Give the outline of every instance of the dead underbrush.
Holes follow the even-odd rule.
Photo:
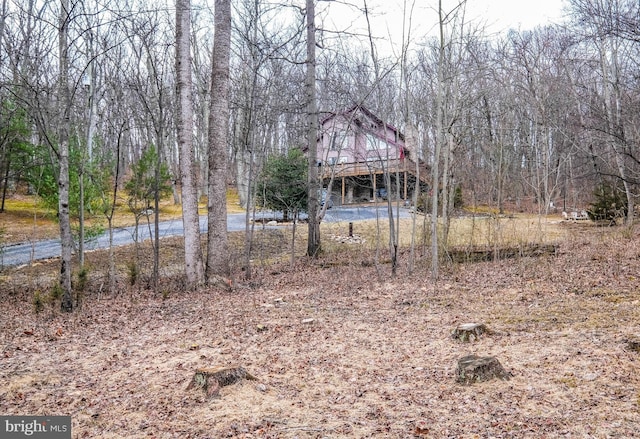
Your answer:
[[[2,289],[3,311],[0,315],[0,413],[8,414],[72,415],[74,438],[342,438],[381,437],[484,438],[637,437],[640,420],[639,354],[627,342],[640,334],[640,239],[637,232],[624,238],[609,230],[570,233],[553,255],[450,265],[437,282],[430,281],[425,261],[411,275],[406,271],[407,253],[403,253],[398,276],[389,277],[389,266],[364,264],[365,255],[337,265],[326,260],[264,265],[249,283],[239,277],[233,292],[210,290],[186,294],[167,277],[162,294],[154,295],[142,283],[131,288],[124,277],[115,296],[100,289],[100,279],[93,278],[84,294],[82,306],[69,316],[60,313],[57,306],[47,306],[36,315],[30,289]],[[455,383],[456,359],[469,354],[496,357],[513,378],[465,386]],[[187,388],[197,368],[240,365],[257,378],[223,387],[217,399]],[[492,332],[471,344],[453,340],[450,335],[456,325],[468,322],[484,323]]]

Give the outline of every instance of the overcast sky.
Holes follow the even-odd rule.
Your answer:
[[[562,15],[562,7],[564,2],[561,0],[468,0],[469,15],[476,15],[479,19],[484,20],[493,28],[491,29],[498,31],[513,28],[531,29],[537,25],[545,24],[551,21],[558,21]]]
[[[536,26],[561,21],[565,0],[467,0],[466,21],[473,25],[484,26],[487,34],[503,33],[510,29],[528,30]],[[410,8],[411,3],[415,4],[411,17],[413,41],[419,40],[436,31],[438,20],[436,8],[439,0],[367,0],[373,33],[377,38],[378,51],[387,52],[390,37],[395,47],[400,47],[402,34],[403,6]],[[362,13],[354,7],[348,7],[340,2],[319,2],[317,9],[320,13],[320,19],[325,21],[318,26],[343,30],[347,29],[355,33],[366,33],[366,22]],[[460,0],[443,0],[443,10],[450,10]],[[350,4],[362,7],[364,0],[351,0]]]

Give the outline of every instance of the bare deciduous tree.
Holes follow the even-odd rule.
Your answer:
[[[69,84],[69,73],[68,30],[70,23],[70,9],[68,0],[60,0],[58,28],[59,60],[58,109],[61,119],[58,125],[58,148],[57,153],[59,164],[58,187],[59,191],[58,195],[59,205],[58,209],[61,245],[60,285],[63,291],[61,306],[63,311],[69,312],[73,311],[73,304],[71,287],[72,257],[73,240],[71,232],[69,205],[70,178],[69,173],[69,135],[71,106]]]
[[[209,166],[208,189],[208,246],[206,270],[206,277],[209,284],[216,283],[220,277],[227,279],[230,274],[227,234],[227,217],[226,200],[228,127],[229,123],[229,80],[231,25],[231,13],[230,0],[215,0],[215,32],[212,56],[211,91],[211,97],[208,158]]]
[[[190,50],[191,0],[176,0],[176,65],[177,87],[177,136],[180,159],[180,176],[182,195],[182,212],[184,229],[185,261],[185,270],[188,288],[197,288],[204,283],[204,269],[200,237],[198,206],[197,175],[195,171],[195,160],[193,136],[194,121],[193,114],[192,78]]]
[[[316,95],[316,64],[315,9],[314,0],[306,0],[306,45],[307,53],[305,83],[307,106],[307,142],[309,166],[308,171],[308,236],[307,255],[311,257],[317,257],[321,250],[320,223],[318,215],[320,188],[318,178],[317,148],[318,118]]]

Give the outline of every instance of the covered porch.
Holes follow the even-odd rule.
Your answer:
[[[395,160],[380,160],[352,163],[337,163],[329,166],[325,164],[321,172],[322,184],[323,188],[328,188],[331,184],[331,194],[333,202],[338,205],[343,205],[375,201],[389,197],[395,200],[398,195],[401,200],[410,200],[417,187],[420,192],[428,190],[429,171],[425,165],[418,166],[415,161],[405,158]],[[388,174],[391,187],[386,187],[384,174]],[[386,189],[386,194],[380,192],[380,189]]]

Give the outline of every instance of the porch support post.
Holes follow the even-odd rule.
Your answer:
[[[376,192],[377,192],[376,184],[377,176],[375,172],[375,170],[372,174],[373,184],[373,198],[374,202],[377,201],[377,196]]]
[[[404,172],[404,200],[407,200],[407,181],[408,175],[406,169]]]

